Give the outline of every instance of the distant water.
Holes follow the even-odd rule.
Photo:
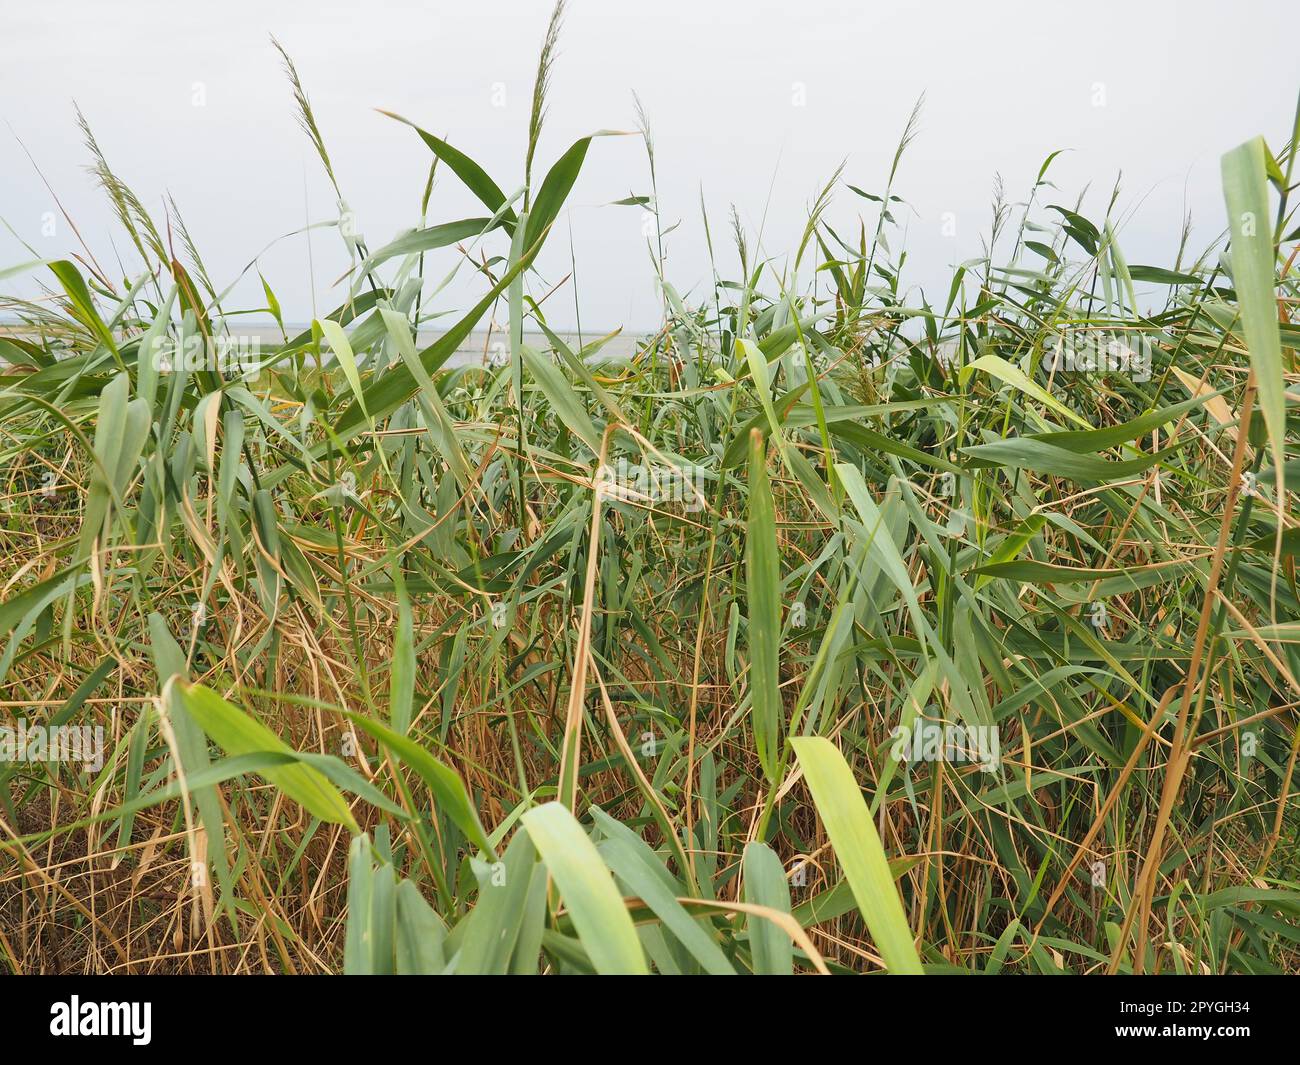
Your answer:
[[[508,352],[509,340],[507,331],[501,329],[474,331],[458,347],[449,362],[457,365]],[[263,350],[272,350],[284,341],[278,327],[273,326],[241,326],[242,335],[258,339]],[[602,354],[614,356],[630,356],[635,352],[637,335],[623,333],[604,344]],[[575,353],[582,347],[606,335],[608,331],[597,331],[578,333],[556,331],[556,335]],[[544,333],[526,331],[523,336],[524,343],[538,350],[549,350],[550,342]],[[436,330],[421,330],[417,336],[417,349],[422,350],[433,343],[443,334]],[[290,339],[308,328],[309,322],[285,327]]]
[[[481,360],[486,356],[499,361],[509,352],[509,340],[506,330],[472,332],[450,358],[447,365],[458,366]],[[256,342],[263,353],[273,351],[285,341],[278,326],[239,324],[237,336],[244,342]],[[638,334],[623,333],[608,341],[601,349],[602,356],[630,357],[636,350]],[[575,353],[583,346],[606,335],[608,331],[584,332],[580,335],[574,332],[556,332],[557,336]],[[538,350],[550,350],[550,340],[541,332],[524,332],[524,343]],[[417,349],[422,350],[444,334],[435,330],[421,330],[417,338]],[[0,337],[6,334],[21,335],[25,332],[20,326],[0,322]],[[286,324],[286,334],[291,339],[307,329],[308,323]]]

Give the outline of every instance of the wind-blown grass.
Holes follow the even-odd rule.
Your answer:
[[[178,217],[158,226],[110,168],[83,119],[96,173],[137,254],[134,280],[114,285],[88,253],[31,267],[50,286],[44,299],[4,303],[19,324],[0,338],[3,489],[0,682],[9,719],[103,727],[104,766],[92,773],[43,760],[0,762],[0,968],[8,971],[541,972],[1294,972],[1300,955],[1298,544],[1289,498],[1296,460],[1294,138],[1275,152],[1257,138],[1224,158],[1228,230],[1205,252],[1162,266],[1127,263],[1116,218],[1060,203],[1043,164],[1019,220],[1001,205],[985,258],[957,268],[941,309],[909,293],[894,218],[900,158],[879,195],[836,176],[812,207],[803,245],[790,260],[762,259],[736,222],[735,254],[720,248],[706,297],[689,305],[663,276],[664,323],[626,358],[607,355],[607,337],[572,351],[530,296],[533,261],[562,213],[591,137],[544,165],[543,121],[561,11],[541,53],[520,191],[510,196],[461,149],[416,127],[442,177],[465,184],[486,215],[428,224],[438,198],[426,183],[420,227],[372,253],[342,225],[354,262],[345,299],[250,372],[158,359],[178,337],[237,337],[245,320],[214,287]],[[461,257],[483,275],[483,298],[470,309],[444,306],[430,279]],[[457,345],[499,314],[507,319],[508,361],[449,365]],[[289,56],[281,48],[304,125],[333,181],[329,155]],[[1098,335],[1112,343],[1092,370],[1058,360]],[[446,335],[419,351],[420,326],[452,310]],[[158,234],[182,232],[183,263]]]

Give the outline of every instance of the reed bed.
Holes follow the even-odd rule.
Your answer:
[[[698,218],[714,252],[713,276],[686,298],[661,271],[664,321],[628,355],[609,355],[607,337],[572,346],[550,327],[534,267],[596,137],[556,152],[542,135],[561,8],[542,47],[518,192],[433,133],[400,118],[431,152],[416,228],[373,250],[338,218],[353,263],[333,311],[297,333],[285,326],[270,278],[263,306],[237,307],[211,278],[173,203],[158,219],[117,175],[83,119],[90,161],[122,231],[126,270],[105,269],[89,248],[15,269],[43,279],[44,297],[0,303],[12,326],[0,339],[0,682],[11,757],[0,763],[0,970],[12,972],[539,973],[1272,973],[1300,964],[1298,529],[1288,493],[1300,476],[1296,412],[1294,141],[1249,140],[1224,156],[1225,232],[1162,266],[1127,262],[1115,199],[1099,213],[1054,187],[1049,158],[1018,200],[995,198],[984,257],[961,266],[933,305],[907,285],[896,178],[915,123],[904,129],[890,174],[827,180],[797,247],[775,258],[734,219]],[[102,766],[40,758],[16,741],[24,729],[100,728]],[[341,201],[326,143],[287,51],[292,104]],[[435,222],[442,182],[466,186],[483,205],[479,217]],[[279,322],[283,340],[248,363],[239,341],[250,313]],[[652,139],[643,119],[648,194],[625,201],[659,220]],[[473,307],[448,306],[444,281],[454,271],[482,285]],[[448,358],[472,331],[493,330],[484,358],[454,366]],[[421,350],[414,338],[435,319],[445,334]]]

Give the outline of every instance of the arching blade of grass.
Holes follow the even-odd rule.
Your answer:
[[[546,234],[557,217],[575,182],[593,138],[604,134],[596,134],[577,140],[546,174],[534,200],[525,227],[524,248],[533,248],[545,239]]]
[[[1041,386],[1032,381],[1018,368],[997,355],[985,355],[964,366],[960,372],[960,379],[963,386],[977,370],[981,370],[1007,384],[1085,429],[1092,428],[1087,421],[1065,406]]]
[[[401,116],[387,111],[379,112],[413,128],[434,154],[455,173],[489,210],[496,213],[506,204],[506,195],[484,170],[468,156],[441,139],[427,132]],[[512,230],[516,221],[514,213],[507,208],[504,223]]]
[[[50,268],[56,275],[68,296],[74,313],[87,326],[92,330],[96,337],[110,352],[120,368],[124,368],[115,340],[108,326],[100,316],[80,271],[69,261],[61,260],[50,263]]]
[[[1279,497],[1284,493],[1285,447],[1285,390],[1274,283],[1275,253],[1269,215],[1265,142],[1257,136],[1224,155],[1221,164],[1224,193],[1229,220],[1231,269],[1260,407],[1270,436]]]
[[[521,349],[522,363],[544,394],[556,416],[598,456],[601,450],[600,435],[593,424],[583,404],[563,372],[548,356],[544,356],[525,344]]]
[[[262,752],[290,752],[288,745],[266,726],[204,686],[177,681],[176,685],[186,710],[204,731],[232,756]],[[263,776],[310,813],[324,821],[343,825],[354,831],[360,830],[341,793],[316,769],[303,763],[278,768],[261,770]]]
[[[522,822],[556,883],[584,948],[599,973],[606,974],[644,974],[648,972],[643,952],[630,916],[598,851],[571,813],[561,802],[551,802],[524,813]]]
[[[395,757],[415,771],[426,784],[439,806],[476,845],[489,855],[495,854],[459,774],[432,755],[417,743],[373,719],[359,713],[344,711],[345,715],[357,726],[374,737],[393,753]]]
[[[371,270],[393,258],[416,254],[455,244],[481,236],[493,225],[493,218],[475,217],[410,231],[370,254],[357,268],[355,275],[363,280]]]
[[[889,971],[896,974],[921,974],[922,968],[890,868],[870,813],[848,765],[837,748],[824,737],[796,737],[791,742],[815,804],[859,908]]]
[[[354,352],[345,332],[339,324],[328,317],[317,323],[336,358],[349,385],[363,416],[369,419],[369,414],[366,408],[365,397]]]
[[[691,917],[677,900],[683,888],[670,877],[655,854],[638,835],[597,808],[593,808],[592,815],[605,838],[598,846],[599,853],[622,883],[649,906],[665,927],[690,953],[706,972],[712,975],[735,975],[735,970],[707,927]]]

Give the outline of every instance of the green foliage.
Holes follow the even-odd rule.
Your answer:
[[[834,179],[814,206],[795,266],[753,256],[761,245],[745,232],[688,301],[665,276],[663,327],[616,355],[606,337],[572,345],[547,322],[536,257],[563,214],[594,137],[549,158],[542,122],[560,11],[542,52],[520,191],[512,196],[465,152],[415,126],[432,155],[489,215],[420,226],[373,253],[350,234],[346,298],[251,370],[158,361],[171,344],[239,337],[244,313],[213,293],[191,244],[186,265],[155,247],[158,228],[94,146],[99,175],[141,261],[123,286],[85,259],[43,265],[51,299],[2,305],[20,320],[0,341],[5,565],[0,621],[6,705],[106,727],[105,763],[89,787],[68,789],[54,763],[4,767],[0,872],[13,885],[76,845],[129,865],[145,930],[165,897],[192,966],[365,973],[1177,972],[1285,972],[1300,960],[1296,780],[1300,610],[1286,466],[1300,461],[1294,418],[1294,149],[1251,140],[1223,159],[1230,245],[1163,266],[1127,265],[1117,210],[1047,205],[1046,161],[1014,221],[1002,204],[984,256],[956,269],[942,312],[906,284],[895,187],[914,114],[880,195]],[[510,313],[509,360],[453,358],[499,303]],[[463,260],[482,272],[482,297],[468,309],[448,305],[431,278]],[[332,181],[330,155],[286,52],[299,117]],[[31,964],[0,936],[0,969]],[[281,308],[262,277],[266,306],[284,333]]]

